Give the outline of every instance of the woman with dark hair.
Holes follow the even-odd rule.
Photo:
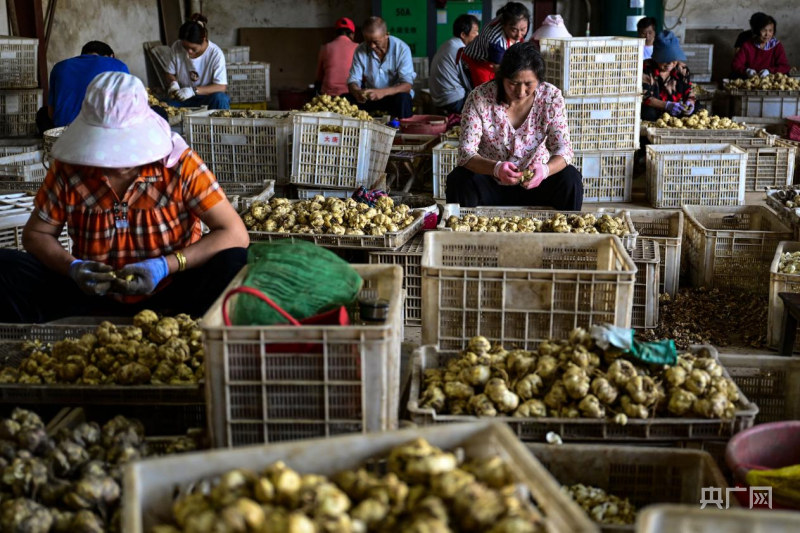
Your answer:
[[[176,107],[195,107],[206,105],[210,109],[230,109],[230,99],[226,93],[228,83],[224,53],[218,46],[208,40],[207,17],[195,12],[190,20],[184,23],[179,30],[179,40],[172,45],[172,60],[167,68],[166,77],[170,83],[168,95],[171,100],[169,104]]]
[[[462,113],[458,165],[448,176],[446,186],[447,203],[458,203],[465,207],[504,205],[550,206],[562,210],[580,210],[583,198],[582,175],[570,163],[573,157],[563,97],[559,89],[544,81],[544,61],[533,43],[518,43],[508,49],[500,65],[495,79],[478,87],[468,96]]]
[[[776,73],[789,74],[790,66],[783,45],[775,37],[777,26],[775,19],[767,14],[757,13],[751,18],[750,22],[753,35],[752,39],[744,42],[732,60],[732,70],[734,75],[742,77],[752,77],[758,75],[762,77]]]
[[[506,51],[514,44],[524,41],[530,27],[531,16],[529,10],[522,4],[518,2],[509,2],[497,11],[496,17],[481,31],[476,39],[466,46],[463,53],[463,60],[469,72],[473,88],[493,79],[498,66],[501,62]]]

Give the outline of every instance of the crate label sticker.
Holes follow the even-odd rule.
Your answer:
[[[233,74],[235,75],[231,75],[231,80],[234,81],[243,81],[248,79],[248,75],[246,74]]]
[[[583,177],[592,178],[599,178],[601,174],[600,169],[600,157],[584,157],[582,164],[582,171]]]
[[[693,167],[691,170],[691,176],[714,176],[714,167]]]
[[[612,110],[600,110],[596,111],[590,111],[590,118],[593,120],[611,119],[613,116]]]
[[[0,59],[16,59],[17,57],[17,52],[9,51],[2,51],[4,52],[0,52]]]
[[[692,57],[696,55],[696,52],[692,51],[684,51],[684,55],[688,57]]]
[[[20,111],[20,97],[15,95],[6,95],[4,101],[5,99],[5,114],[18,114]]]
[[[220,135],[220,143],[230,145],[243,145],[247,144],[247,135],[233,135],[227,134],[229,135]]]
[[[595,57],[595,61],[596,63],[600,63],[615,62],[616,60],[616,54],[610,53],[606,53],[608,54],[596,54]]]
[[[331,146],[341,146],[341,133],[330,133],[320,132],[318,135],[318,142],[320,145]]]

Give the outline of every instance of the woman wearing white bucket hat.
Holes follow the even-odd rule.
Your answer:
[[[559,15],[548,15],[541,25],[533,34],[530,41],[538,41],[545,38],[568,39],[572,38],[572,36],[566,28],[563,18]]]
[[[170,132],[169,125],[149,108],[146,90],[139,78],[116,71],[99,74],[89,86],[79,115],[51,149],[55,160],[35,198],[35,211],[24,228],[22,241],[28,254],[13,250],[0,250],[0,322],[40,323],[68,316],[129,316],[144,308],[201,315],[246,262],[246,247],[250,244],[246,229],[206,165],[180,137]],[[57,240],[66,223],[72,243],[72,254],[64,249]],[[201,239],[201,220],[212,231]]]

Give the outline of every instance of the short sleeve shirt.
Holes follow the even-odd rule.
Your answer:
[[[357,84],[363,89],[382,89],[395,86],[400,83],[406,83],[413,84],[416,74],[414,70],[410,48],[401,40],[389,35],[389,44],[387,52],[382,61],[365,43],[360,43],[355,50],[349,76],[347,82]]]
[[[540,83],[536,90],[533,105],[527,119],[515,130],[509,120],[505,104],[497,103],[497,81],[490,81],[473,90],[466,100],[461,119],[461,135],[459,149],[458,166],[464,166],[475,154],[491,160],[512,162],[522,169],[528,169],[536,162],[547,163],[552,156],[561,155],[569,165],[574,155],[570,142],[564,99],[559,89],[548,83]]]
[[[197,58],[190,58],[179,40],[172,45],[172,59],[167,68],[167,73],[175,75],[181,87],[201,87],[214,84],[228,85],[225,56],[222,50],[215,44],[209,41],[206,51]]]
[[[100,168],[76,166],[57,161],[53,164],[35,198],[35,205],[42,220],[54,226],[61,226],[66,223],[73,245],[73,255],[79,259],[103,262],[118,270],[127,265],[178,251],[199,240],[201,236],[200,215],[223,200],[225,196],[213,174],[195,152],[187,148],[174,168],[169,168],[161,161],[143,166],[139,175],[122,198],[118,197]],[[115,296],[122,301],[138,301],[142,298]]]

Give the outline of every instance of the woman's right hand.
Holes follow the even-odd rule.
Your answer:
[[[168,91],[168,96],[171,98],[175,98],[175,96],[180,90],[181,89],[179,84],[177,81],[173,81],[170,85]]]
[[[521,180],[522,175],[515,163],[509,162],[504,162],[498,161],[494,168],[494,177],[498,179],[502,183],[506,185],[516,185]]]

